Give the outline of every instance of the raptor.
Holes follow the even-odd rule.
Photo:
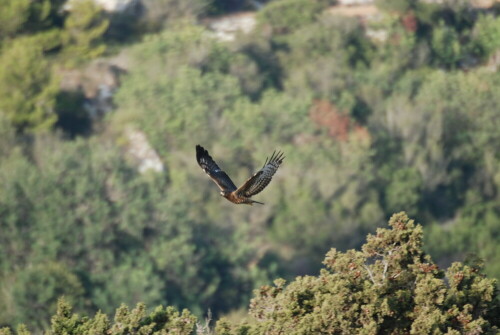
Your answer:
[[[196,145],[196,158],[199,165],[216,184],[220,189],[220,194],[232,203],[253,205],[255,203],[262,204],[264,203],[249,199],[254,195],[260,193],[270,182],[283,161],[284,157],[282,152],[274,152],[270,158],[266,160],[262,168],[243,183],[240,187],[236,187],[230,178],[217,164],[212,158],[206,149],[199,145]]]

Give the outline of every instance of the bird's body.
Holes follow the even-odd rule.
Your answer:
[[[282,153],[273,153],[270,159],[265,162],[263,167],[247,180],[244,184],[237,188],[227,174],[223,170],[222,171],[209,154],[208,151],[199,145],[196,145],[196,155],[197,161],[200,166],[217,185],[221,190],[220,194],[232,203],[239,204],[246,204],[253,205],[253,203],[263,204],[263,203],[249,199],[254,195],[262,191],[269,183],[283,161],[284,157]]]
[[[229,192],[231,193],[221,193],[221,195],[231,202],[237,204],[246,204],[253,205],[253,203],[264,204],[262,203],[240,195],[237,195],[233,192]]]

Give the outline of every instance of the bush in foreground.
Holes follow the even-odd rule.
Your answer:
[[[298,277],[288,285],[281,279],[275,281],[275,286],[264,286],[255,292],[256,296],[251,302],[250,313],[255,319],[250,323],[232,324],[224,319],[217,322],[215,333],[219,335],[288,334],[497,334],[500,329],[500,311],[496,281],[485,277],[481,272],[480,261],[469,264],[453,263],[444,273],[422,250],[422,226],[416,225],[403,213],[393,215],[389,222],[391,229],[378,229],[375,235],[369,235],[361,251],[351,250],[343,253],[333,249],[327,253],[324,263],[327,267],[317,276]],[[112,323],[106,315],[99,312],[92,318],[78,316],[64,300],[59,300],[57,313],[52,318],[50,334],[175,334],[182,335],[211,333],[206,327],[197,327],[197,319],[186,309],[181,314],[173,308],[158,307],[151,313],[147,313],[144,304],[139,304],[131,311],[124,305],[117,310]],[[19,326],[17,335],[28,335],[31,333],[23,326]],[[11,329],[0,330],[0,335],[12,335]]]
[[[422,251],[422,226],[416,225],[402,212],[391,217],[389,224],[392,229],[378,229],[375,235],[369,235],[362,251],[350,250],[345,253],[333,249],[327,253],[324,263],[327,268],[322,270],[318,277],[310,276],[298,277],[286,287],[284,280],[276,280],[274,286],[265,286],[258,290],[250,305],[250,314],[258,321],[254,324],[233,326],[223,320],[218,323],[217,334],[265,334],[269,335],[278,334],[497,334],[500,326],[500,311],[495,280],[486,278],[481,272],[481,264],[466,265],[459,263],[452,264],[445,273]]]

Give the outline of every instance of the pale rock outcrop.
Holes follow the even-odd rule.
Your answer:
[[[105,11],[118,13],[123,12],[140,4],[140,0],[92,0],[97,4],[101,6]],[[63,7],[64,10],[71,11],[72,2],[80,0],[68,0]]]
[[[127,153],[137,162],[138,166],[138,170],[140,173],[144,173],[148,171],[160,172],[164,172],[164,166],[158,154],[152,147],[147,139],[146,135],[141,131],[133,128],[129,128],[125,130],[125,134],[128,140],[128,148]]]
[[[234,40],[238,32],[247,33],[253,30],[256,24],[256,20],[255,15],[253,12],[241,13],[231,15],[227,15],[223,17],[208,21],[208,27],[213,33],[215,38],[221,41],[230,41]]]

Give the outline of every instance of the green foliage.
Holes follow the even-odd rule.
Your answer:
[[[275,34],[282,34],[291,32],[305,25],[312,23],[320,12],[324,7],[323,3],[319,1],[297,0],[278,0],[272,2],[263,8],[258,14],[258,22],[262,25],[269,25]]]
[[[39,317],[27,318],[38,310],[27,306],[44,306],[44,311],[53,312],[46,308],[63,293],[80,309],[89,311],[100,309],[109,313],[117,305],[123,302],[134,304],[141,301],[156,305],[166,301],[173,305],[189,308],[200,316],[208,307],[219,313],[246,302],[252,287],[268,278],[268,271],[255,264],[256,247],[251,236],[245,238],[245,227],[213,224],[206,220],[207,214],[202,207],[197,214],[192,207],[192,199],[202,199],[196,188],[189,197],[185,198],[185,183],[195,183],[193,179],[181,171],[170,175],[175,182],[167,183],[163,175],[138,175],[113,145],[97,146],[85,140],[64,143],[52,138],[38,138],[33,149],[34,166],[16,150],[0,170],[0,223],[2,228],[0,261],[1,267],[2,301],[8,302],[7,308],[0,313],[0,322],[5,323],[16,318],[21,322],[37,325]],[[83,305],[82,293],[89,299]],[[46,266],[31,267],[32,263]],[[58,263],[54,268],[45,265]]]
[[[390,50],[395,39],[400,39],[401,27],[405,34],[411,34],[417,43],[412,51],[419,62],[424,61],[429,65],[445,68],[470,67],[488,58],[498,41],[494,15],[482,14],[480,9],[474,8],[474,3],[468,0],[452,1],[445,1],[441,3],[433,3],[425,1],[397,1],[377,1],[377,6],[387,12],[386,18],[394,18],[393,24],[388,32],[393,34],[393,40],[388,45]],[[418,59],[424,56],[428,59]],[[379,21],[374,25],[381,25]],[[406,61],[416,61],[410,59]]]
[[[414,8],[418,2],[418,0],[376,0],[375,3],[378,8],[385,11],[392,12],[405,13]]]
[[[255,291],[256,296],[251,303],[250,312],[258,321],[253,325],[230,326],[224,320],[217,325],[221,334],[241,334],[245,328],[247,334],[305,334],[318,333],[327,334],[350,333],[376,334],[380,333],[455,334],[478,332],[495,335],[500,324],[496,281],[481,275],[481,266],[455,263],[444,274],[422,249],[422,227],[413,223],[403,212],[392,216],[389,222],[391,229],[377,229],[376,235],[369,235],[361,251],[351,250],[343,253],[333,249],[327,253],[324,263],[326,267],[318,277],[305,276],[297,278],[285,287],[285,280],[276,280],[274,286],[265,286]]]
[[[421,175],[417,170],[410,168],[397,170],[391,179],[390,183],[387,187],[386,192],[386,208],[389,210],[404,209],[408,209],[408,212],[414,215],[418,215],[417,211],[419,207],[419,201],[421,201],[422,183]]]
[[[499,272],[500,268],[497,260],[497,256],[500,251],[499,245],[495,242],[496,238],[496,228],[500,219],[500,210],[495,201],[486,201],[479,198],[477,193],[471,192],[467,196],[463,214],[456,220],[444,226],[433,225],[428,228],[427,241],[428,251],[440,259],[456,259],[458,254],[464,254],[470,256],[476,255],[484,260],[486,273],[496,277]]]
[[[68,60],[78,66],[103,53],[107,20],[98,7],[81,1],[65,16],[59,12],[62,0],[6,3],[1,15],[0,124],[0,294],[0,325],[25,322],[41,333],[58,297],[63,293],[79,313],[110,312],[123,303],[132,306],[141,301],[149,305],[169,304],[201,316],[210,308],[216,317],[246,305],[254,288],[279,275],[289,280],[298,275],[315,273],[326,251],[332,246],[339,250],[330,254],[341,267],[329,264],[319,277],[301,277],[272,297],[259,294],[252,311],[262,322],[237,325],[222,320],[216,327],[221,334],[255,334],[287,327],[297,332],[310,333],[328,324],[367,332],[436,333],[472,332],[493,326],[489,312],[493,285],[473,266],[452,265],[446,281],[422,251],[420,229],[408,225],[369,239],[368,245],[387,243],[388,250],[377,249],[378,255],[342,250],[361,247],[365,233],[374,232],[392,212],[403,210],[429,223],[426,248],[440,264],[448,264],[473,252],[485,260],[484,272],[500,279],[498,237],[500,170],[499,75],[482,66],[498,50],[498,20],[494,11],[481,15],[465,1],[428,4],[421,1],[388,1],[389,10],[374,22],[330,16],[329,12],[320,13],[328,1],[273,0],[257,14],[261,24],[250,34],[239,34],[235,42],[220,42],[190,19],[221,8],[220,1],[148,1],[144,21],[129,24],[135,38],[145,31],[165,30],[147,37],[122,51],[128,67],[113,101],[117,109],[101,122],[92,124],[83,107],[84,97],[80,92],[58,92],[51,68]],[[238,185],[256,171],[275,148],[285,151],[287,159],[270,186],[257,198],[267,206],[249,208],[225,203],[194,161],[194,144],[203,144]],[[134,312],[120,308],[127,331],[100,313],[94,318],[80,318],[64,306],[55,318],[54,333],[155,332],[143,307]],[[138,173],[136,157],[130,153],[130,132],[142,132],[158,154],[165,171]],[[35,133],[55,126],[68,131],[65,137]],[[394,248],[383,236],[406,243],[409,249],[388,252]],[[468,278],[465,286],[451,285],[457,272]],[[181,332],[192,332],[192,315],[186,325]],[[358,268],[350,270],[347,258]],[[359,269],[359,278],[349,277]]]
[[[390,151],[394,153],[393,162],[384,158],[383,165],[390,165],[380,171],[383,178],[388,180],[390,186],[398,181],[393,171],[404,166],[418,169],[418,174],[405,181],[409,188],[422,190],[429,201],[427,204],[423,203],[425,210],[437,216],[446,217],[462,206],[466,189],[472,187],[465,181],[482,178],[469,168],[490,159],[481,155],[491,151],[481,139],[483,135],[492,140],[493,131],[484,118],[490,114],[498,100],[494,92],[496,77],[485,73],[461,73],[447,74],[437,71],[426,74],[414,74],[404,80],[407,82],[404,94],[394,94],[389,100],[385,111],[377,113],[377,117],[383,117],[383,127],[387,129],[394,142]],[[484,80],[490,84],[481,88],[479,82]],[[381,151],[380,155],[388,157],[388,152]],[[392,172],[385,177],[387,167]],[[414,96],[413,98],[403,97],[406,95]],[[410,186],[415,182],[415,186]]]
[[[31,334],[30,330],[29,332],[25,325],[22,324],[17,327],[17,330],[15,334],[20,335],[31,335]],[[13,335],[12,331],[9,328],[5,327],[4,328],[0,328],[0,334],[3,335]]]
[[[179,20],[194,18],[201,14],[208,9],[210,3],[215,1],[205,0],[150,0],[143,3],[145,14],[142,19],[144,28],[148,31],[158,31],[166,27]]]
[[[287,51],[279,53],[284,68],[285,88],[293,94],[304,95],[311,91],[315,98],[326,99],[333,102],[340,108],[344,110],[354,109],[355,99],[354,77],[357,70],[362,71],[369,64],[372,52],[372,45],[363,32],[359,23],[340,17],[328,15],[324,15],[314,23],[299,29],[287,37]]]
[[[50,16],[54,11],[53,7],[55,3],[59,2],[61,1],[42,0],[44,1],[40,1],[32,2],[30,8],[30,16],[26,26],[26,30],[34,32],[48,28],[50,28],[53,24]]]
[[[434,29],[431,43],[432,49],[439,61],[446,66],[454,67],[461,58],[461,47],[458,34],[452,27],[446,26],[442,21],[439,26]]]
[[[192,134],[196,134],[198,141],[207,143],[213,131],[220,132],[223,124],[221,117],[224,111],[232,107],[241,94],[238,82],[235,77],[225,74],[227,60],[219,56],[229,57],[227,50],[203,38],[203,31],[197,28],[190,28],[166,33],[147,40],[133,51],[137,58],[138,64],[126,79],[117,95],[118,107],[122,114],[116,117],[123,119],[125,123],[134,122],[147,132],[154,147],[164,153],[166,142],[170,146],[181,147],[190,141]],[[185,59],[186,53],[190,54],[191,58]],[[149,115],[148,119],[141,116],[145,114]]]
[[[477,21],[474,27],[473,36],[473,40],[472,44],[474,45],[476,54],[478,54],[481,58],[486,59],[493,53],[500,48],[500,19],[491,15],[482,15]]]
[[[14,148],[16,141],[15,133],[13,128],[6,116],[0,113],[0,138],[2,138],[2,141],[0,141],[0,157],[8,157],[12,149]]]
[[[29,17],[29,12],[30,0],[1,0],[0,4],[2,11],[0,15],[0,41],[18,32],[24,24],[25,24]]]
[[[53,110],[58,83],[51,71],[50,65],[43,57],[42,45],[34,44],[30,38],[19,38],[6,45],[0,55],[0,61],[2,65],[0,69],[0,112],[7,117],[18,132],[42,131],[50,128],[56,120],[56,116]]]
[[[95,58],[103,54],[107,47],[102,42],[102,37],[109,25],[108,20],[104,18],[101,8],[93,0],[74,0],[71,5],[71,11],[64,24],[63,39],[64,56],[67,58],[67,65],[74,66],[84,61]]]
[[[13,295],[16,302],[16,309],[19,316],[26,320],[30,320],[27,323],[38,328],[45,328],[47,324],[38,324],[35,322],[40,322],[47,321],[56,307],[57,298],[63,296],[74,305],[81,305],[83,296],[83,287],[77,276],[69,271],[63,264],[54,263],[29,266],[17,274],[13,288]]]
[[[35,131],[43,131],[51,128],[57,118],[53,110],[54,100],[58,87],[58,82],[52,70],[52,60],[47,56],[47,52],[53,52],[61,46],[60,28],[57,24],[61,18],[60,8],[62,4],[60,0],[22,1],[3,0],[0,5],[2,9],[0,20],[0,59],[2,63],[2,69],[0,69],[0,113],[8,118],[19,134]]]
[[[250,305],[250,313],[255,320],[251,323],[234,324],[223,318],[216,323],[215,332],[219,335],[264,334],[307,334],[318,333],[327,334],[350,333],[376,334],[380,333],[453,334],[473,333],[496,334],[500,326],[500,305],[496,280],[488,278],[482,274],[482,263],[476,259],[466,264],[455,262],[446,271],[442,271],[423,250],[423,229],[402,212],[393,215],[389,221],[390,229],[379,228],[374,235],[368,235],[366,242],[359,251],[352,249],[342,253],[333,247],[327,254],[324,261],[326,269],[322,269],[318,276],[300,276],[288,284],[282,279],[274,280],[274,286],[265,285],[256,290]],[[194,334],[204,334],[210,330],[196,322],[197,318],[185,309],[181,314],[173,307],[158,307],[148,314],[145,304],[139,303],[131,310],[123,304],[117,309],[113,321],[99,311],[93,318],[81,317],[73,312],[70,304],[63,298],[58,300],[56,313],[52,318],[49,334]],[[27,328],[21,325],[17,330],[17,335],[29,335]],[[0,334],[13,335],[9,328],[2,328]]]
[[[126,82],[120,94],[127,109],[139,117],[143,113],[149,114],[148,118],[137,118],[141,126],[149,134],[154,146],[163,152],[166,143],[176,146],[186,144],[194,132],[200,142],[208,141],[213,130],[221,129],[220,117],[225,110],[233,105],[239,94],[238,85],[234,78],[215,73],[202,75],[199,71],[187,68],[181,68],[176,76],[161,78],[157,82],[149,81],[141,81],[144,86],[138,81],[128,81],[134,86],[128,86]],[[164,127],[158,129],[159,121]],[[181,136],[170,137],[174,133]],[[144,100],[146,96],[150,97]]]
[[[42,0],[38,1],[20,0],[2,0],[0,4],[2,8],[2,12],[0,15],[0,42],[7,37],[11,38],[21,34],[37,34],[57,27],[57,22],[61,16],[60,7],[64,2],[61,0]]]
[[[136,307],[131,310],[125,305],[120,306],[117,310],[113,321],[109,320],[108,316],[98,311],[93,318],[87,317],[81,317],[77,314],[73,313],[71,304],[67,302],[63,297],[57,301],[57,310],[56,314],[52,316],[50,329],[46,334],[65,334],[72,335],[105,334],[115,335],[130,334],[139,334],[143,335],[164,334],[187,335],[192,334],[195,327],[196,318],[188,311],[184,309],[181,314],[173,307],[166,308],[159,306],[151,313],[146,313],[146,306],[142,303],[138,303]],[[16,335],[32,335],[24,325],[20,325],[17,330]],[[0,335],[13,335],[9,328],[2,328],[0,331]]]

